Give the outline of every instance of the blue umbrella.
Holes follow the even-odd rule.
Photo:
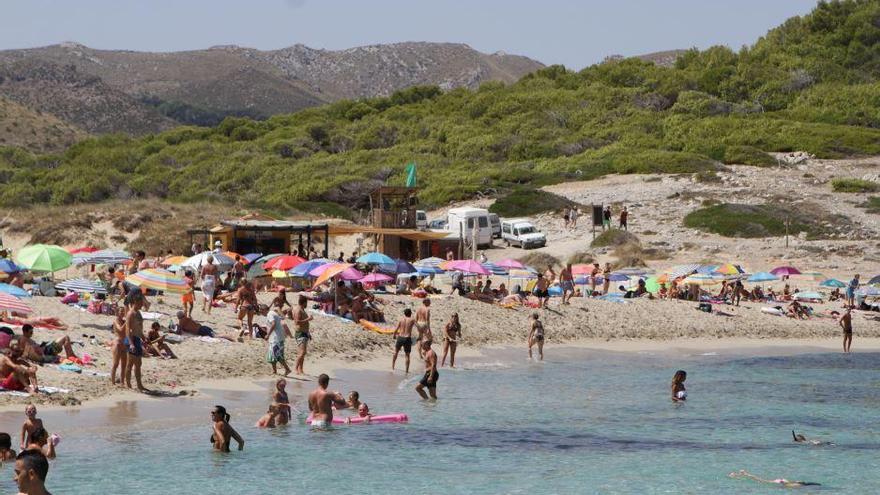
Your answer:
[[[847,286],[846,283],[836,279],[827,279],[818,284],[823,287],[838,288],[843,288]]]
[[[446,272],[436,266],[430,266],[415,264],[415,267],[419,275],[441,274]]]
[[[508,271],[507,269],[494,264],[495,263],[488,262],[480,264],[489,271],[494,275],[507,275]]]
[[[19,298],[24,297],[31,297],[31,294],[19,287],[12,285],[4,283],[0,283],[0,292],[8,294]]]
[[[858,289],[857,294],[864,296],[880,296],[880,289],[870,286],[866,286]]]
[[[383,253],[376,252],[372,252],[361,256],[356,259],[356,262],[362,264],[394,265],[395,261],[391,258]]]
[[[608,277],[610,281],[615,282],[621,281],[625,281],[629,280],[629,276],[619,273],[615,272],[611,272],[613,273]]]
[[[297,277],[308,277],[310,272],[316,268],[325,264],[330,263],[330,260],[321,258],[322,259],[317,259],[308,261],[300,264],[295,267],[287,272],[289,275]]]
[[[0,259],[0,272],[8,273],[9,274],[17,273],[22,270],[20,267],[10,260],[6,259]]]
[[[749,282],[763,282],[779,280],[779,277],[773,274],[766,272],[759,272],[750,276],[747,280]]]
[[[699,274],[703,274],[707,275],[711,274],[717,269],[719,265],[702,265],[695,271]]]
[[[795,293],[794,298],[798,300],[820,300],[825,299],[823,295],[817,292],[800,292],[796,294]]]
[[[248,263],[252,263],[255,260],[262,257],[264,255],[261,253],[248,253],[250,254],[246,254],[242,257],[248,261]]]
[[[408,262],[404,260],[399,259],[397,260],[393,260],[389,263],[380,264],[379,268],[380,272],[397,274],[404,273],[408,273],[417,272],[417,268]]]

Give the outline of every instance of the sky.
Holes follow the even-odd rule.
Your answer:
[[[817,0],[433,0],[0,0],[0,49],[25,48],[74,41],[94,48],[148,51],[179,51],[229,44],[262,49],[275,49],[297,44],[333,50],[373,44],[413,41],[454,42],[465,43],[482,52],[501,51],[528,56],[546,64],[561,64],[577,70],[615,54],[630,56],[670,49],[726,45],[736,49],[753,41],[790,17],[810,12]]]

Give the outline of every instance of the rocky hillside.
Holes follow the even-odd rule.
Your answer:
[[[123,131],[138,134],[160,130],[176,123],[211,125],[230,115],[264,118],[272,115],[293,112],[338,99],[385,96],[405,87],[428,84],[448,88],[465,87],[474,88],[484,81],[497,80],[512,82],[525,74],[541,68],[542,64],[524,57],[501,54],[482,54],[463,44],[407,43],[362,47],[339,51],[318,50],[300,45],[270,52],[227,45],[194,51],[159,53],[91,49],[74,42],[45,47],[0,52],[0,72],[6,76],[7,84],[0,84],[0,94],[31,108],[53,113],[65,121],[76,123],[93,132]],[[138,119],[131,119],[135,106],[141,114]],[[118,100],[116,105],[102,104],[111,99]]]
[[[67,124],[49,114],[31,110],[8,99],[0,97],[0,146],[15,146],[43,152],[55,152],[60,151],[80,139],[87,137],[87,133],[73,126]]]

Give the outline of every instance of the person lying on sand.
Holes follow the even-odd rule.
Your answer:
[[[748,479],[764,483],[775,484],[787,488],[797,488],[807,486],[821,486],[820,483],[801,481],[794,481],[781,478],[771,480],[767,479],[763,479],[749,473],[745,470],[739,470],[741,471],[730,473],[728,476],[732,478],[739,478]]]
[[[237,340],[228,336],[216,334],[213,329],[204,325],[185,315],[183,311],[177,311],[178,325],[179,332],[200,336],[204,336],[223,339],[233,342]]]
[[[69,336],[63,336],[51,341],[44,341],[38,345],[33,340],[33,327],[29,324],[22,325],[22,335],[20,340],[24,347],[24,354],[25,358],[38,363],[53,362],[57,361],[59,355],[63,350],[68,358],[77,357],[72,348],[72,344]]]

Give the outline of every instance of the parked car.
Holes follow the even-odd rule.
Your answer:
[[[537,230],[533,224],[527,219],[514,219],[501,221],[502,237],[508,246],[514,245],[526,249],[542,247],[546,245],[546,238],[544,234]]]
[[[442,230],[445,228],[446,224],[447,223],[445,219],[434,219],[436,220],[431,220],[428,225],[428,229],[433,230]]]
[[[416,228],[420,230],[424,230],[428,228],[427,213],[423,210],[416,210]]]
[[[499,216],[494,213],[489,213],[489,220],[492,231],[492,235],[493,239],[500,239],[502,236],[501,226],[501,222]]]

